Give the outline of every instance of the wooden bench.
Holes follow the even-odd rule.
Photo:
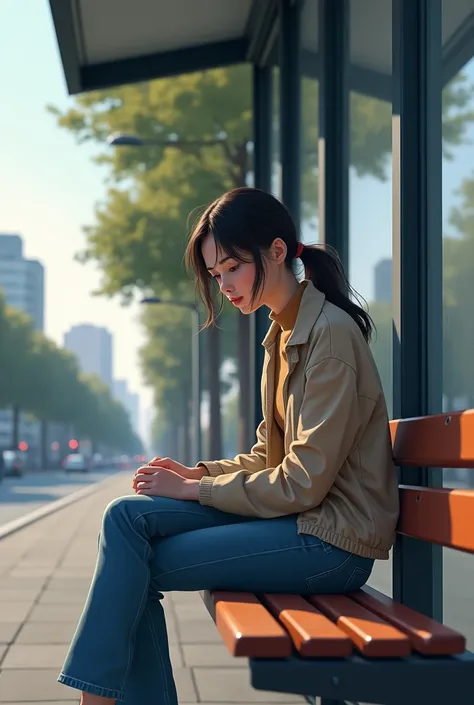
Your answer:
[[[474,654],[466,650],[466,639],[462,634],[415,611],[366,585],[361,590],[345,595],[315,595],[307,596],[275,594],[254,595],[249,593],[203,592],[202,597],[232,656],[249,658],[252,687],[262,690],[322,697],[321,705],[342,705],[346,700],[393,705],[446,705],[453,700],[453,688],[461,692],[463,702],[474,701],[474,695],[468,696],[474,687]],[[408,467],[474,468],[474,409],[464,412],[395,421],[391,423],[393,453],[396,465]],[[397,530],[400,534],[469,553],[474,553],[474,491],[400,485],[401,512]]]

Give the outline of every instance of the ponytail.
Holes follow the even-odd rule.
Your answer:
[[[311,281],[317,289],[323,293],[328,301],[348,313],[358,326],[362,333],[366,342],[370,342],[374,327],[372,319],[360,304],[360,297],[350,285],[346,276],[340,259],[337,253],[333,248],[323,245],[305,245],[299,248],[297,256],[302,260],[305,271],[305,277]],[[358,303],[353,302],[354,297]]]

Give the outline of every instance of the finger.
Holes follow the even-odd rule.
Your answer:
[[[135,479],[135,484],[139,483],[140,482],[151,482],[153,479],[153,477],[149,475],[141,474],[139,475],[137,475]]]
[[[150,487],[150,484],[146,482],[138,482],[137,485],[137,489],[146,489]]]
[[[157,470],[156,466],[152,466],[146,465],[148,466],[142,466],[140,467],[135,471],[135,475],[142,473],[151,474],[155,474]]]

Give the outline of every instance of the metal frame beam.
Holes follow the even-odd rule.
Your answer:
[[[263,65],[274,37],[275,31],[275,26],[278,21],[278,7],[277,0],[253,0],[246,28],[245,34],[249,39],[249,44],[247,56],[247,60],[258,66]]]
[[[245,37],[219,42],[211,43],[169,51],[84,66],[80,70],[82,90],[87,91],[126,84],[178,75],[191,72],[247,62],[248,41]]]
[[[393,63],[394,77],[392,133],[393,153],[393,218],[394,418],[400,418],[439,413],[442,409],[442,154],[441,124],[442,118],[441,0],[393,0]],[[442,622],[442,548],[399,535],[394,548],[393,598]],[[439,486],[443,483],[441,470],[418,468],[402,469],[399,474],[402,483],[427,486]]]
[[[347,273],[349,261],[349,159],[350,137],[348,69],[349,63],[349,0],[319,0],[319,46],[320,50],[319,107],[319,240],[336,249]]]
[[[253,104],[254,158],[254,183],[255,187],[271,192],[272,173],[272,128],[273,106],[273,72],[270,66],[261,67],[253,66]],[[268,312],[263,306],[252,315],[251,338],[252,361],[251,368],[253,375],[251,386],[253,393],[253,400],[252,405],[254,416],[253,420],[255,429],[262,419],[262,407],[260,383],[263,366],[264,351],[261,343],[268,330],[269,325]]]
[[[301,130],[301,103],[300,38],[301,2],[289,0],[279,0],[280,52],[280,155],[282,174],[282,199],[290,212],[298,230],[300,225],[301,177],[300,152]]]

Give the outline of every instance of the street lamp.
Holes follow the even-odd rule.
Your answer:
[[[201,460],[202,444],[201,439],[202,435],[201,430],[201,382],[200,359],[201,354],[200,315],[198,307],[194,303],[163,299],[153,296],[143,298],[140,303],[142,304],[163,305],[171,305],[185,308],[191,311],[193,317],[192,354],[192,379],[193,397],[194,455],[195,463]]]
[[[224,143],[227,139],[226,134],[222,132],[217,134],[215,138],[210,139],[192,140],[185,140],[181,139],[177,136],[164,139],[148,138],[142,138],[133,134],[119,133],[111,134],[106,140],[109,145],[118,147],[123,146],[141,147],[142,146],[154,146],[173,147],[180,148],[188,146],[202,147],[215,145]]]

